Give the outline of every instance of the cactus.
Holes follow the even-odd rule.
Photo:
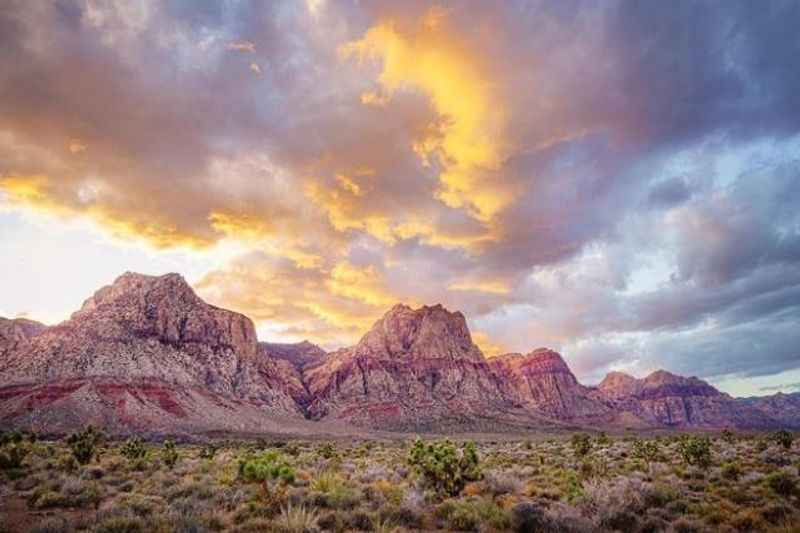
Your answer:
[[[95,457],[105,440],[104,434],[90,425],[84,431],[74,433],[67,438],[66,443],[70,448],[76,461],[83,465],[88,464]]]
[[[167,468],[173,469],[179,458],[179,455],[174,442],[170,440],[166,440],[164,444],[161,454],[162,461]]]
[[[475,443],[467,443],[459,451],[454,444],[448,440],[426,444],[418,437],[408,454],[408,462],[423,479],[425,483],[440,495],[455,496],[461,493],[467,482],[478,480],[482,477]]]
[[[685,435],[680,438],[678,445],[678,449],[683,459],[687,464],[705,469],[711,465],[711,440],[707,437],[691,436]]]

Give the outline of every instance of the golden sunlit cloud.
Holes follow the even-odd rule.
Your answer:
[[[255,47],[255,43],[248,41],[234,41],[227,44],[227,49],[233,51],[249,53],[255,53],[256,49]]]
[[[205,276],[196,286],[200,294],[214,304],[240,311],[259,323],[267,323],[278,338],[287,341],[307,339],[329,347],[340,346],[355,343],[392,305],[403,300],[390,290],[381,272],[373,266],[358,266],[343,260],[329,268],[322,266],[304,269],[275,257],[257,255],[234,261],[224,269],[216,270]]]
[[[383,66],[377,80],[383,93],[365,92],[362,96],[362,103],[383,105],[394,92],[407,88],[418,89],[427,94],[440,117],[425,137],[416,140],[413,148],[425,162],[436,160],[442,169],[439,178],[441,186],[436,196],[449,206],[468,209],[479,220],[488,221],[513,201],[515,190],[492,175],[500,170],[508,153],[504,132],[506,118],[503,104],[496,95],[492,83],[476,62],[474,54],[464,48],[447,28],[445,10],[432,9],[420,22],[416,31],[405,35],[390,21],[374,25],[360,40],[344,44],[339,51],[343,58],[355,57],[360,61],[368,59],[379,60]]]
[[[492,340],[485,332],[479,331],[472,332],[472,341],[479,347],[486,357],[493,357],[507,353],[509,352],[505,347],[492,341]]]
[[[397,302],[397,297],[388,292],[383,281],[373,266],[359,268],[347,262],[340,262],[332,269],[327,286],[332,293],[338,295],[378,307],[382,306],[389,307]]]
[[[156,249],[180,247],[192,249],[206,249],[215,243],[213,238],[181,231],[176,225],[165,218],[161,220],[149,215],[138,217],[128,212],[117,212],[98,202],[83,202],[81,189],[75,192],[75,205],[62,201],[55,191],[56,183],[50,177],[43,175],[20,176],[19,175],[0,177],[0,190],[5,194],[10,205],[17,208],[22,207],[50,216],[72,218],[86,218],[94,221],[113,237],[125,240],[143,240]]]
[[[77,154],[86,151],[89,146],[77,140],[72,140],[68,147],[69,151],[73,154]]]
[[[461,280],[453,283],[448,286],[448,290],[461,291],[467,291],[488,293],[489,294],[504,295],[510,293],[510,288],[507,282],[500,280]]]

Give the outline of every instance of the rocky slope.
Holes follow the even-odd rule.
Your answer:
[[[95,293],[70,320],[22,340],[0,360],[0,415],[4,422],[21,422],[48,427],[93,421],[115,427],[141,427],[165,430],[172,428],[241,430],[275,428],[271,416],[303,419],[302,410],[285,386],[286,380],[280,364],[261,357],[253,323],[245,316],[208,305],[197,297],[189,285],[178,275],[152,277],[129,273]]]
[[[595,388],[580,384],[560,354],[544,348],[487,359],[473,342],[463,314],[435,305],[414,309],[400,304],[390,309],[356,345],[330,354],[308,342],[292,344],[258,343],[253,324],[246,316],[205,304],[178,274],[154,277],[128,273],[94,294],[70,320],[50,328],[31,321],[0,319],[0,424],[44,431],[68,431],[90,422],[121,432],[188,433],[215,431],[250,433],[353,433],[358,428],[413,431],[521,431],[556,427],[649,428],[800,427],[800,395],[777,395],[768,398],[734,399],[701,380],[658,371],[642,379],[613,371]]]
[[[686,427],[711,428],[738,427],[757,428],[777,425],[776,421],[763,412],[739,402],[696,377],[684,377],[659,369],[641,380],[619,372],[610,373],[592,393],[592,397],[606,405],[618,420],[631,425],[644,425],[650,427]]]
[[[742,398],[737,400],[742,406],[756,410],[775,422],[782,427],[796,429],[800,429],[800,392],[793,393],[777,393],[770,396],[762,397]]]
[[[0,356],[17,348],[17,346],[42,332],[46,327],[45,325],[31,320],[23,319],[8,319],[0,317]]]
[[[503,396],[525,409],[538,411],[552,418],[559,420],[588,423],[608,416],[608,410],[606,406],[590,397],[590,390],[579,383],[560,354],[546,348],[540,348],[525,355],[513,353],[499,356],[489,360],[490,368],[497,378]]]
[[[453,426],[475,427],[513,407],[501,394],[495,377],[478,347],[473,343],[463,315],[449,312],[441,306],[425,307],[416,310],[404,305],[397,305],[387,312],[355,346],[330,354],[324,362],[311,368],[304,373],[313,400],[309,406],[309,414],[316,419],[328,417],[343,419],[356,424],[388,429],[427,430]]]

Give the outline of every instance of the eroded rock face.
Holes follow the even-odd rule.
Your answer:
[[[259,343],[259,349],[265,356],[286,361],[296,368],[301,369],[307,366],[319,363],[325,358],[327,354],[322,348],[306,340],[298,343],[271,343],[263,342]]]
[[[435,428],[437,424],[466,423],[495,415],[512,407],[503,396],[495,377],[477,346],[473,343],[463,315],[450,312],[438,305],[415,310],[403,305],[396,305],[381,318],[356,346],[330,354],[324,362],[309,369],[304,374],[312,399],[308,412],[315,418],[332,417],[344,419],[357,424],[387,429],[406,429]]]
[[[580,420],[587,421],[606,414],[607,408],[602,404],[590,398],[588,390],[579,383],[559,353],[545,348],[540,348],[526,355],[516,354],[507,354],[490,359],[489,363],[499,382],[504,395],[525,408],[538,410],[551,417],[561,420]]]
[[[453,360],[464,359],[480,362],[485,359],[479,348],[473,343],[464,316],[459,312],[451,313],[440,305],[422,307],[416,310],[399,303],[383,316],[353,349],[356,355],[367,355],[374,359],[435,359],[440,358]]]
[[[125,274],[90,298],[70,320],[45,330],[19,344],[0,361],[3,389],[46,385],[58,389],[59,384],[108,381],[126,384],[135,390],[148,383],[159,383],[163,389],[203,391],[207,396],[220,398],[227,402],[243,402],[269,413],[302,417],[302,411],[286,388],[283,369],[273,361],[260,358],[254,324],[245,316],[209,305],[202,301],[181,277],[173,274],[159,277]],[[114,402],[99,401],[91,404],[99,411],[118,409]],[[21,413],[5,403],[2,411],[16,415]],[[197,411],[185,404],[180,411],[189,414]],[[177,395],[178,401],[189,396]]]
[[[128,273],[93,295],[70,320],[50,328],[31,321],[0,319],[0,423],[50,431],[67,431],[91,422],[115,430],[163,433],[219,431],[259,432],[327,426],[327,431],[353,431],[349,423],[371,429],[422,431],[516,431],[560,426],[714,428],[800,427],[800,394],[736,400],[699,379],[658,371],[641,380],[619,372],[610,373],[597,388],[580,384],[560,354],[542,347],[527,354],[509,354],[487,360],[472,341],[464,316],[439,305],[414,309],[400,304],[389,310],[355,346],[329,354],[308,342],[292,344],[258,343],[253,324],[246,316],[205,304],[178,274],[157,277]]]
[[[745,407],[755,409],[766,417],[774,421],[783,428],[800,429],[800,392],[794,393],[777,393],[773,395],[762,397],[740,398],[735,401]]]
[[[756,428],[773,426],[775,422],[756,410],[740,404],[728,395],[722,393],[704,381],[694,377],[685,377],[676,375],[663,370],[659,370],[642,379],[637,379],[622,373],[611,373],[599,386],[595,392],[595,398],[606,403],[618,418],[637,419],[646,425],[654,427],[709,428],[742,427]]]

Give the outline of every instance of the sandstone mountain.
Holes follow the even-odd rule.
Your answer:
[[[487,420],[495,420],[513,407],[502,395],[496,378],[478,347],[473,343],[463,314],[449,312],[440,305],[413,310],[406,305],[397,305],[387,312],[355,346],[330,354],[323,363],[312,367],[304,373],[312,399],[308,412],[315,420],[329,417],[371,427],[399,430],[435,430],[455,426],[485,429]]]
[[[0,317],[0,355],[15,349],[21,343],[37,335],[47,327],[39,322],[20,318],[16,319],[8,319]]]
[[[294,344],[258,343],[253,323],[246,316],[206,304],[178,274],[155,277],[128,273],[93,295],[68,321],[50,328],[28,320],[0,320],[0,424],[53,432],[68,431],[90,422],[121,432],[198,433],[217,431],[245,433],[351,433],[366,430],[433,431],[516,431],[564,427],[623,428],[759,428],[800,426],[800,394],[736,400],[699,379],[658,371],[642,379],[613,371],[596,388],[580,384],[560,354],[542,347],[525,354],[509,354],[487,359],[473,342],[463,314],[435,305],[415,309],[399,304],[388,311],[354,346],[329,353],[306,341]]]
[[[593,392],[593,397],[606,404],[619,419],[632,420],[649,427],[743,427],[754,428],[775,426],[779,423],[766,414],[719,391],[707,383],[695,377],[683,377],[659,369],[641,380],[616,371],[608,375]]]
[[[273,418],[303,419],[302,410],[286,387],[281,365],[261,357],[252,321],[245,316],[208,305],[197,297],[189,285],[177,274],[155,277],[128,273],[95,293],[70,320],[23,339],[0,359],[0,412],[3,422],[56,431],[89,422],[113,427],[169,432],[175,430],[195,431],[219,429],[235,431],[270,431],[280,426]]]

